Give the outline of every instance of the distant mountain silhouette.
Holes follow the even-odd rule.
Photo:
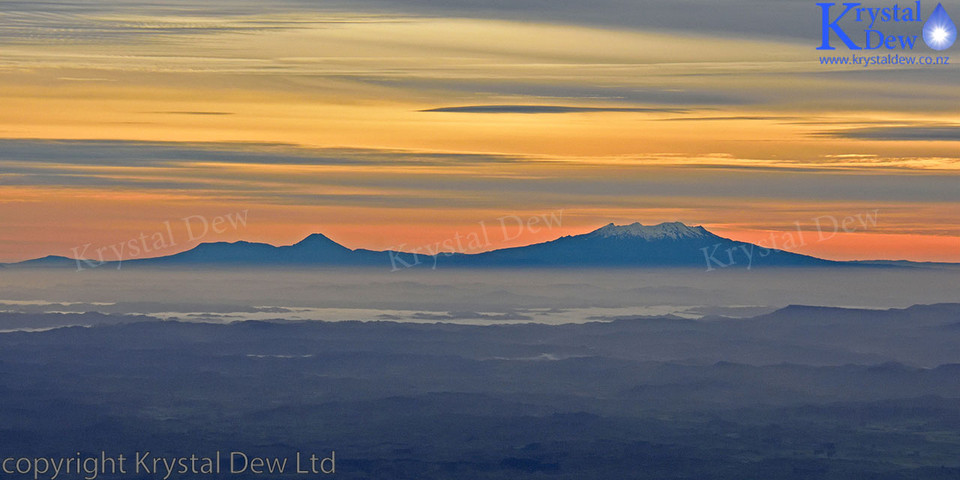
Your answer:
[[[447,264],[475,266],[623,267],[695,267],[707,269],[730,268],[752,268],[762,266],[827,266],[841,263],[783,251],[766,249],[759,246],[720,237],[699,226],[691,227],[678,222],[647,226],[637,223],[619,226],[612,223],[587,234],[562,237],[549,242],[470,255],[455,256],[445,260]]]
[[[211,264],[264,265],[274,265],[278,264],[289,265],[349,265],[354,263],[358,256],[355,252],[333,241],[320,233],[310,235],[294,245],[276,247],[268,244],[241,241],[229,243],[225,242],[207,243],[201,244],[190,250],[170,256],[130,261],[130,263],[162,265],[207,265]]]
[[[76,267],[76,260],[63,256],[49,255],[44,257],[30,260],[14,264],[1,265],[2,266],[33,267],[41,268],[50,267]]]
[[[569,267],[573,268],[689,267],[710,270],[729,268],[751,269],[761,267],[817,267],[850,265],[871,266],[885,266],[864,262],[839,262],[763,247],[718,236],[699,226],[691,227],[679,222],[647,226],[637,223],[626,225],[609,224],[588,233],[563,237],[547,242],[474,254],[443,252],[434,256],[404,252],[376,251],[361,249],[352,250],[319,233],[313,234],[293,245],[280,246],[242,241],[205,243],[187,251],[164,257],[124,260],[123,265],[196,267],[266,266],[384,266],[393,269],[451,267]],[[7,266],[24,267],[57,267],[66,266],[90,268],[99,264],[60,257],[50,256]],[[114,261],[98,266],[117,265]]]

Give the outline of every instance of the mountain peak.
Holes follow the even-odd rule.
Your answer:
[[[314,233],[309,235],[299,242],[297,244],[311,243],[324,242],[324,243],[333,241],[324,235],[320,233]]]
[[[303,248],[305,247],[313,249],[318,248],[324,248],[345,251],[349,252],[351,250],[339,244],[328,237],[320,233],[314,233],[309,235],[299,242],[290,247]]]
[[[645,226],[637,222],[629,225],[616,225],[612,223],[590,233],[589,235],[604,238],[616,237],[621,238],[641,238],[648,241],[669,239],[674,240],[689,238],[703,238],[709,236],[709,232],[700,226],[690,227],[680,222],[666,222],[656,225]]]

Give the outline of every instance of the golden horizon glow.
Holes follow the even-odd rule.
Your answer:
[[[314,231],[343,239],[348,246],[385,249],[395,244],[427,244],[514,212],[536,214],[563,209],[570,223],[555,231],[509,242],[505,246],[533,243],[595,228],[609,221],[656,223],[678,220],[715,226],[737,240],[756,238],[826,214],[841,217],[879,208],[883,213],[879,226],[808,246],[799,252],[839,259],[896,257],[960,262],[960,200],[948,183],[960,174],[956,138],[942,136],[937,128],[960,128],[960,117],[949,105],[958,95],[954,84],[916,75],[924,95],[904,99],[900,82],[878,75],[863,77],[857,67],[835,67],[827,76],[810,46],[794,40],[540,22],[349,13],[194,16],[143,13],[95,14],[77,19],[129,34],[75,41],[16,39],[0,60],[0,222],[0,262],[68,252],[75,245],[116,243],[170,220],[249,209],[254,218],[245,230],[209,240],[265,240],[283,245]],[[109,148],[125,148],[110,164],[100,158]],[[47,158],[76,150],[90,159]]]

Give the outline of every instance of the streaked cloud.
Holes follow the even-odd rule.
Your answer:
[[[733,115],[731,116],[707,116],[685,117],[676,117],[660,119],[660,121],[679,121],[706,122],[710,121],[714,122],[737,121],[789,121],[801,119],[805,117],[793,116],[780,116],[772,115],[768,116],[760,115],[751,116],[743,115]]]
[[[503,155],[399,151],[383,149],[337,148],[308,148],[290,144],[242,142],[155,142],[112,140],[62,140],[0,139],[0,163],[83,165],[138,168],[166,166],[175,167],[196,164],[252,164],[298,166],[312,165],[339,166],[429,166],[498,164],[525,161],[533,162],[537,159]]]
[[[960,126],[954,125],[945,125],[941,126],[894,126],[874,127],[854,128],[821,133],[820,135],[837,138],[879,141],[930,141],[934,142],[951,141],[960,141]]]
[[[587,3],[570,1],[545,3],[541,0],[517,0],[509,2],[486,2],[471,0],[334,0],[321,3],[309,0],[275,0],[267,3],[253,0],[233,0],[217,2],[206,2],[198,0],[178,0],[155,4],[123,0],[106,0],[97,2],[48,3],[17,1],[5,2],[4,7],[7,12],[47,14],[54,18],[45,20],[54,23],[57,17],[79,13],[99,17],[137,15],[172,16],[176,13],[188,12],[198,20],[228,16],[281,15],[313,13],[334,17],[343,12],[388,16],[438,16],[464,18],[547,22],[638,29],[657,29],[742,36],[747,35],[804,38],[818,26],[815,16],[809,15],[809,4],[799,0],[785,0],[773,3],[756,0],[741,0],[737,2],[721,2],[702,0],[687,0],[680,2],[662,2],[654,0],[599,0]],[[139,30],[162,30],[171,26],[153,23],[140,26]],[[61,25],[69,27],[77,23],[66,22]]]
[[[171,115],[188,115],[205,116],[209,116],[232,115],[236,113],[232,112],[205,111],[167,111],[165,112],[151,112],[153,113]]]
[[[653,222],[680,219],[694,223],[726,223],[734,230],[791,228],[793,220],[832,212],[880,208],[889,213],[884,231],[956,235],[960,158],[956,150],[957,67],[899,69],[825,68],[817,63],[818,16],[808,1],[600,0],[593,2],[434,0],[250,0],[141,2],[137,0],[81,0],[73,2],[4,1],[0,26],[0,192],[0,223],[10,227],[0,246],[0,256],[33,244],[50,246],[66,236],[77,241],[121,229],[136,235],[145,220],[234,208],[261,212],[262,237],[308,233],[322,219],[333,229],[356,224],[355,239],[375,239],[387,230],[411,241],[506,213],[564,208],[577,225],[596,225],[608,220]]]
[[[420,110],[422,112],[467,113],[496,114],[503,113],[530,114],[590,113],[603,112],[656,113],[686,113],[685,109],[669,108],[641,107],[586,107],[551,105],[476,105],[472,106],[444,107]]]
[[[385,208],[430,206],[504,208],[512,204],[547,204],[592,206],[640,206],[650,199],[743,198],[801,201],[805,199],[863,201],[960,201],[955,176],[942,174],[960,171],[960,162],[945,158],[888,158],[865,154],[835,155],[808,161],[743,159],[724,154],[691,157],[680,154],[650,156],[577,158],[445,153],[370,149],[307,148],[293,145],[241,143],[198,143],[72,140],[46,141],[22,140],[0,140],[0,186],[20,186],[149,190],[190,195],[200,199],[230,197],[254,202],[311,205],[377,205]],[[886,174],[877,168],[900,169],[913,172],[905,177]],[[855,177],[858,188],[848,188],[851,179]]]

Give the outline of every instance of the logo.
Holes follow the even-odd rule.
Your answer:
[[[923,38],[926,44],[931,48],[938,51],[944,50],[952,46],[956,39],[956,26],[941,4],[939,3],[923,27]]]
[[[897,4],[881,7],[864,7],[861,3],[853,2],[842,3],[840,8],[835,8],[838,3],[816,3],[821,10],[822,26],[821,43],[817,50],[836,50],[832,42],[836,39],[850,50],[913,50],[922,36],[923,42],[931,49],[939,51],[952,47],[956,39],[956,26],[942,5],[938,4],[924,23],[921,1],[917,0],[913,5],[903,6]]]

